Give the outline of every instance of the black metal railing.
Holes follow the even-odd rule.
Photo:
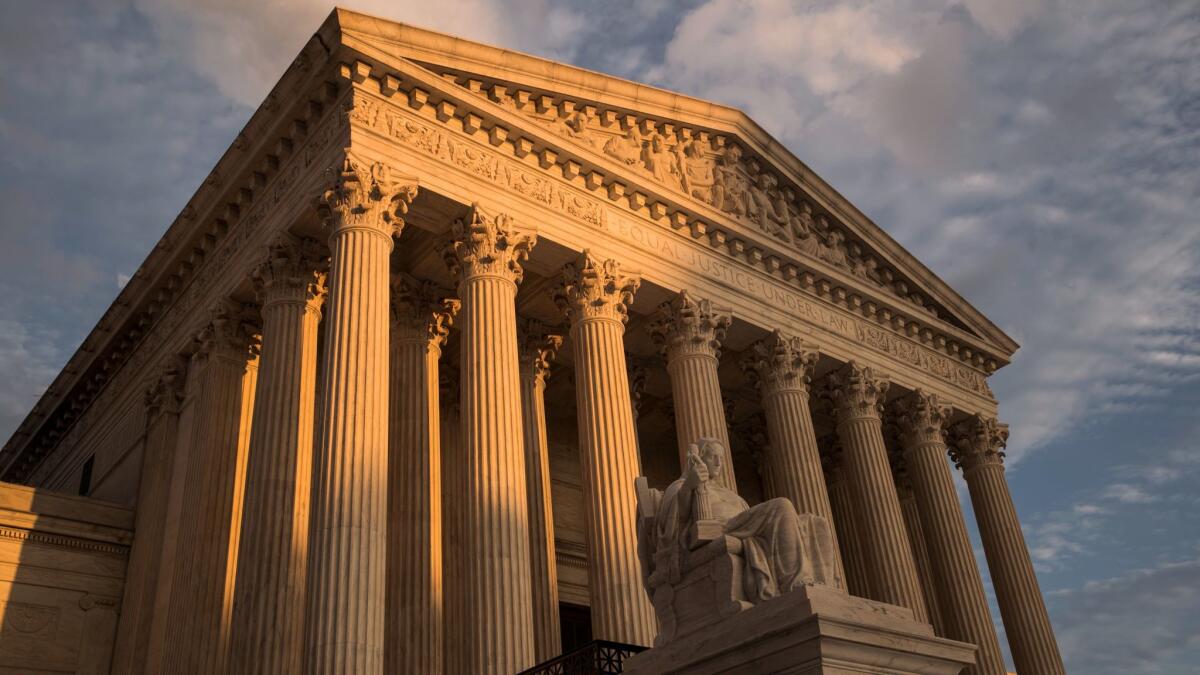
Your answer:
[[[535,666],[517,675],[618,675],[622,673],[625,660],[634,655],[647,649],[645,647],[601,640],[591,642],[576,650]]]

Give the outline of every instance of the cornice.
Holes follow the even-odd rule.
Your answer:
[[[997,368],[1006,364],[1019,345],[983,315],[743,112],[735,108],[506,49],[502,49],[384,19],[338,8],[333,11],[319,32],[331,44],[340,39],[341,44],[370,56],[408,59],[462,75],[478,74],[524,86],[535,94],[578,99],[581,106],[598,92],[603,93],[606,108],[622,107],[641,116],[657,117],[659,122],[691,123],[718,133],[735,134],[754,153],[776,167],[781,174],[877,252],[885,263],[898,267],[937,302],[952,309],[978,332],[997,354]]]
[[[813,298],[876,324],[880,334],[865,337],[885,351],[895,351],[880,341],[892,340],[901,351],[927,350],[978,374],[982,383],[992,354],[981,340],[944,324],[932,324],[913,311],[837,272],[821,271],[819,263],[780,246],[769,237],[715,214],[707,221],[696,216],[699,209],[637,175],[631,175],[602,165],[604,160],[571,150],[560,136],[482,98],[465,95],[460,87],[408,62],[372,63],[360,59],[340,64],[341,75],[354,83],[356,93],[351,125],[391,141],[410,144],[438,158],[448,153],[465,170],[495,181],[505,168],[481,150],[472,149],[460,140],[464,136],[493,151],[498,159],[508,155],[521,167],[519,173],[544,172],[539,181],[564,181],[580,192],[596,194],[594,205],[590,199],[566,205],[568,214],[604,229],[606,208],[622,210],[640,219],[650,221],[737,262],[763,272]],[[510,189],[520,192],[523,186],[510,184]],[[990,394],[984,385],[976,393]]]

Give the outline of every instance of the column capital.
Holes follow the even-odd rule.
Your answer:
[[[956,465],[966,474],[976,468],[989,465],[1002,466],[1005,448],[1009,434],[1008,425],[1001,423],[994,417],[977,414],[953,426],[950,433],[952,440],[950,455]]]
[[[943,406],[936,394],[931,394],[918,389],[896,401],[893,406],[893,417],[904,452],[928,443],[945,443],[946,423],[952,411],[948,406]]]
[[[327,292],[326,286],[329,258],[323,246],[316,240],[284,233],[268,246],[266,258],[252,273],[256,294],[265,309],[277,303],[304,303],[310,310],[319,312]]]
[[[827,392],[839,417],[845,416],[854,417],[879,417],[886,393],[891,383],[885,376],[878,376],[870,366],[862,366],[852,361],[827,375]]]
[[[484,212],[478,204],[474,204],[465,218],[456,220],[451,228],[451,238],[446,242],[443,252],[444,259],[451,273],[464,281],[478,277],[498,277],[518,285],[523,278],[523,264],[537,240],[536,234],[530,230],[518,227],[510,216],[500,213],[493,216]]]
[[[819,355],[815,348],[805,344],[799,337],[787,336],[777,329],[772,335],[753,344],[741,361],[742,370],[756,385],[763,396],[767,396],[783,391],[794,390],[808,394],[813,368]]]
[[[217,302],[209,311],[210,321],[199,331],[194,344],[193,359],[203,362],[214,356],[243,361],[255,358],[259,355],[261,344],[261,329],[249,306],[228,299]]]
[[[391,284],[392,340],[415,341],[440,349],[445,342],[454,318],[461,306],[461,302],[430,281],[417,279],[407,274],[399,274],[394,277]]]
[[[167,357],[159,367],[155,378],[148,383],[144,398],[147,412],[146,417],[148,423],[157,418],[160,413],[178,414],[184,399],[187,369],[187,360],[184,356],[172,354]]]
[[[651,336],[669,360],[681,355],[703,355],[719,358],[721,344],[731,323],[732,315],[730,308],[715,306],[707,299],[695,299],[684,289],[673,299],[660,305],[658,317],[648,325]]]
[[[519,320],[518,349],[519,367],[522,378],[534,377],[540,384],[544,384],[549,376],[550,366],[563,342],[562,336],[550,332],[547,326],[533,319]]]
[[[605,319],[626,322],[628,308],[640,284],[640,275],[622,273],[620,264],[612,259],[599,259],[585,249],[576,262],[567,264],[562,274],[563,285],[553,294],[556,304],[572,324],[589,319]]]
[[[418,191],[418,182],[416,178],[401,175],[382,162],[369,162],[348,152],[341,167],[325,169],[326,187],[319,197],[317,206],[320,219],[331,236],[348,230],[366,230],[389,238],[399,236],[405,224],[403,219]]]

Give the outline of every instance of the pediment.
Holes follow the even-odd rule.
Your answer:
[[[598,175],[597,181],[618,179],[620,189],[651,203],[680,203],[703,220],[732,224],[732,230],[753,233],[776,249],[798,259],[828,282],[880,305],[894,304],[921,320],[985,348],[1002,366],[1018,345],[741,111],[625,80],[393,22],[338,9],[322,29],[342,45],[375,58],[408,62],[408,73],[423,71],[431,83],[450,85],[463,102],[507,120],[520,120],[522,136],[544,138],[561,152],[580,159],[574,170]]]

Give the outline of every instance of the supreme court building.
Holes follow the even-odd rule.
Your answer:
[[[832,522],[842,576],[851,594],[905,607],[942,637],[978,645],[976,675],[1003,675],[1006,667],[964,518],[974,515],[1014,664],[1021,675],[1065,672],[1003,472],[1006,435],[987,377],[1009,362],[1017,344],[742,112],[718,104],[345,10],[335,10],[313,36],[0,454],[0,479],[26,486],[0,496],[13,547],[4,567],[0,659],[16,668],[70,652],[102,673],[516,673],[591,638],[649,646],[657,629],[638,564],[634,482],[642,474],[659,489],[678,478],[689,445],[704,435],[726,443],[726,483],[751,504],[779,496]],[[964,514],[952,477],[960,470],[972,508]],[[86,495],[60,504],[56,491]]]

